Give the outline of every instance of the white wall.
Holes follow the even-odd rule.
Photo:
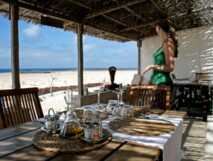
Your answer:
[[[178,79],[179,78],[186,78],[191,76],[193,72],[200,72],[204,71],[213,72],[213,26],[209,27],[203,27],[191,29],[186,30],[177,32],[177,35],[179,43],[179,55],[177,59],[176,60],[176,65],[175,70],[174,72]],[[141,58],[142,66],[142,71],[148,64],[152,64],[152,54],[162,45],[160,39],[156,36],[154,37],[147,38],[143,40],[142,49],[142,54]],[[146,73],[146,80],[150,76],[149,72],[147,75]]]

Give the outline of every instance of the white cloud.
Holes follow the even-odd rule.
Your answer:
[[[99,47],[95,44],[85,44],[84,46],[85,52],[91,52]]]
[[[26,28],[24,30],[24,34],[28,37],[37,37],[40,33],[40,26],[32,24],[33,25],[30,25]]]

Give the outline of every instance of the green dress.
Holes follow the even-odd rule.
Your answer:
[[[155,70],[154,70],[151,77],[150,83],[156,85],[170,85],[172,84],[172,80],[170,76],[170,72],[166,72]],[[161,47],[153,54],[154,64],[157,65],[165,65],[166,63],[165,55],[163,49],[163,47]]]

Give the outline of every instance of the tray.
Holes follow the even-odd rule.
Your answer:
[[[33,136],[33,145],[37,148],[41,149],[42,150],[57,152],[72,153],[81,153],[94,150],[95,149],[99,148],[107,144],[112,140],[112,136],[111,135],[108,131],[104,129],[103,132],[106,137],[106,135],[109,136],[105,138],[96,143],[94,143],[92,144],[85,141],[80,138],[72,139],[60,137],[59,134],[49,134],[44,131],[40,130]]]

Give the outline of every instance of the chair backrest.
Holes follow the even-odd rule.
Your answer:
[[[41,106],[38,95],[38,88],[27,88],[23,89],[16,89],[4,90],[0,90],[0,128],[4,128],[12,126],[15,126],[22,123],[38,119],[39,118],[43,117],[43,114]]]
[[[127,94],[127,100],[129,103],[129,104],[137,106],[143,106],[152,108],[169,109],[170,107],[170,87],[168,86],[164,86],[146,85],[139,85],[135,86],[132,86],[128,87]]]

